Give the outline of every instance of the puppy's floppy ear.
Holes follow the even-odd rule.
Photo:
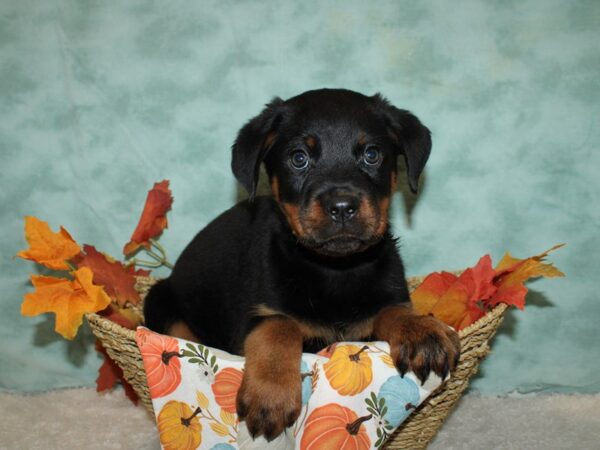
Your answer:
[[[389,103],[390,102],[378,93],[373,98],[375,102],[376,112],[382,114],[389,134],[398,147],[398,152],[404,155],[406,165],[408,174],[408,183],[413,193],[416,193],[418,188],[418,180],[430,154],[432,144],[430,130],[421,123],[419,119],[407,110],[398,109]]]
[[[232,158],[231,167],[236,178],[249,194],[251,201],[255,197],[261,164],[272,146],[278,128],[283,118],[284,110],[284,101],[276,96],[263,110],[260,114],[249,121],[242,127],[232,148]]]

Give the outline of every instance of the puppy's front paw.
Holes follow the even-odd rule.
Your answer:
[[[284,429],[293,425],[299,416],[301,409],[301,378],[300,373],[287,374],[278,378],[261,379],[246,371],[243,378],[242,384],[238,392],[236,402],[238,416],[240,420],[245,420],[248,430],[252,437],[263,435],[269,441],[281,434]]]
[[[422,383],[426,381],[431,370],[443,379],[457,366],[460,355],[460,341],[457,333],[451,328],[434,317],[410,315],[406,316],[390,340],[391,356],[402,377],[408,371],[413,371]]]

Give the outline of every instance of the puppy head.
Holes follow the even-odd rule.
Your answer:
[[[255,194],[261,163],[265,163],[274,195],[292,231],[305,247],[328,256],[339,257],[362,251],[379,241],[387,230],[390,199],[395,189],[397,156],[402,155],[406,163],[409,186],[414,193],[417,189],[419,177],[429,156],[431,148],[430,132],[416,117],[406,110],[397,109],[379,94],[369,97],[348,90],[322,89],[307,92],[286,101],[276,98],[256,117],[250,120],[240,131],[233,148],[232,168],[235,176],[253,198]]]

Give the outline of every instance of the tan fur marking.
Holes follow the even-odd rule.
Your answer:
[[[312,136],[308,136],[305,140],[306,145],[312,150],[313,149],[314,149],[316,143],[316,139]]]
[[[378,226],[378,221],[379,215],[377,211],[369,201],[366,197],[362,197],[360,202],[360,206],[358,212],[358,217],[367,227],[370,232],[375,234],[377,230]]]
[[[294,321],[285,317],[278,316],[264,319],[246,338],[244,343],[245,367],[242,382],[236,398],[236,408],[240,419],[244,419],[251,433],[265,434],[267,439],[272,439],[281,433],[287,427],[291,426],[298,417],[301,409],[301,378],[298,370],[302,354],[302,337],[299,329]]]
[[[358,139],[358,143],[362,146],[364,146],[366,143],[366,135],[362,132],[361,132]]]
[[[395,365],[403,370],[412,370],[423,382],[426,378],[430,369],[441,376],[445,376],[448,370],[453,370],[460,354],[460,341],[457,333],[448,326],[432,316],[418,316],[413,313],[409,304],[386,307],[380,311],[374,323],[373,332],[373,337],[378,340],[386,340],[390,345],[390,354]]]
[[[380,218],[378,227],[375,234],[381,235],[384,233],[388,224],[388,211],[390,203],[390,197],[385,197],[379,201]]]
[[[274,140],[276,136],[276,134],[275,132],[271,132],[266,136],[263,144],[263,148],[267,148],[270,147]]]
[[[391,174],[391,195],[393,195],[397,188],[397,174],[394,170]]]
[[[373,318],[368,318],[361,321],[353,323],[347,326],[344,332],[344,340],[362,340],[372,335],[373,331],[373,326],[375,321],[375,317],[371,317]]]
[[[276,201],[278,202],[280,201],[279,190],[279,181],[277,177],[273,176],[271,180],[271,187],[273,195]]]
[[[189,328],[186,324],[180,321],[175,323],[169,327],[166,334],[170,336],[195,342],[200,342],[200,341]]]
[[[280,205],[289,224],[294,234],[299,237],[302,237],[304,234],[303,226],[302,226],[299,215],[299,206],[289,203],[282,202]]]
[[[327,220],[327,217],[323,208],[318,201],[311,201],[307,209],[307,212],[304,217],[304,228],[308,228],[306,231],[310,232],[312,228],[317,228],[322,227]]]
[[[268,317],[281,316],[294,320],[302,335],[304,340],[311,339],[320,339],[325,342],[325,345],[336,342],[346,340],[359,340],[369,337],[373,331],[374,317],[368,318],[358,322],[350,323],[341,330],[337,330],[333,327],[324,326],[315,324],[295,318],[264,304],[259,304],[254,309],[254,314],[261,317]]]

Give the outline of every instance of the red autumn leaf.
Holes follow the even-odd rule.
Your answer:
[[[431,314],[458,330],[469,325],[484,315],[485,310],[480,300],[487,298],[495,292],[496,288],[492,282],[496,273],[492,267],[490,255],[484,255],[473,268],[466,269],[459,277],[449,272],[434,273],[429,275],[411,296],[414,311],[420,315]]]
[[[468,268],[458,277],[448,273],[434,273],[425,278],[423,282],[411,295],[411,301],[415,312],[419,314],[430,314],[459,330],[471,324],[483,316],[489,309],[502,302],[523,309],[527,290],[523,283],[530,278],[542,276],[547,277],[565,276],[551,264],[542,263],[544,259],[550,251],[563,246],[559,245],[539,255],[522,260],[512,257],[508,252],[494,270],[489,254],[482,257],[473,268]]]
[[[138,402],[138,397],[130,384],[124,379],[122,370],[108,355],[106,351],[102,346],[99,341],[96,341],[96,350],[103,355],[104,361],[99,370],[96,382],[96,388],[97,392],[102,392],[108,390],[113,389],[117,383],[122,383],[126,395],[136,406]]]
[[[142,268],[136,269],[132,266],[128,266],[127,268],[131,274],[132,273],[135,276],[141,276],[146,277],[150,276],[151,270],[141,269]]]
[[[475,287],[470,300],[474,302],[488,298],[496,292],[497,288],[493,283],[494,277],[496,276],[496,272],[492,266],[492,261],[490,255],[484,255],[472,270],[472,276]]]
[[[142,247],[149,249],[151,245],[150,240],[160,235],[168,225],[166,214],[173,202],[173,198],[169,186],[169,180],[164,180],[159,183],[155,183],[154,187],[148,193],[144,208],[138,224],[129,241],[124,247],[123,252],[126,255],[130,255]]]
[[[99,252],[92,246],[88,245],[84,245],[84,253],[80,253],[73,261],[78,267],[88,267],[94,274],[93,278],[94,284],[102,286],[108,295],[122,307],[128,302],[136,305],[140,300],[139,295],[135,288],[135,278],[133,274],[133,268],[127,268],[120,262],[114,260],[108,256]]]
[[[125,308],[121,308],[114,304],[112,304],[102,311],[98,312],[98,314],[123,327],[128,329],[133,330],[141,323],[141,319],[135,311],[131,309]]]

